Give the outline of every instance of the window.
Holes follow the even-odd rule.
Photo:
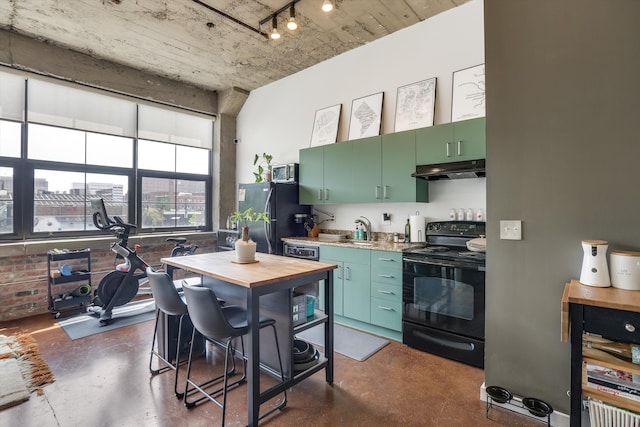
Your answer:
[[[213,118],[165,107],[146,105],[122,96],[104,94],[97,90],[88,90],[75,85],[32,79],[0,72],[0,240],[36,238],[46,235],[71,236],[96,233],[90,201],[94,198],[103,198],[109,215],[137,225],[136,232],[152,232],[158,229],[166,230],[211,229],[211,161],[213,134]]]

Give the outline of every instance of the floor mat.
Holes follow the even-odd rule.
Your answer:
[[[74,340],[119,328],[155,319],[155,301],[148,299],[130,303],[123,306],[114,308],[111,324],[101,326],[98,314],[82,313],[71,317],[58,319],[58,323],[68,335],[70,339]]]
[[[375,336],[336,324],[334,324],[334,351],[358,361],[364,361],[389,343],[389,341]],[[296,334],[297,338],[311,343],[318,346],[324,347],[324,325],[319,325]]]

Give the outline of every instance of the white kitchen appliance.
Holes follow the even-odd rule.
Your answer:
[[[618,250],[610,252],[611,280],[611,285],[614,287],[629,290],[640,290],[640,252],[628,251],[622,251]]]
[[[591,286],[600,287],[607,287],[611,286],[609,271],[607,261],[607,256],[608,242],[601,240],[582,240],[582,246],[584,253],[580,279],[580,283]]]
[[[418,213],[417,211],[415,215],[409,215],[410,231],[410,242],[426,242],[426,218]]]

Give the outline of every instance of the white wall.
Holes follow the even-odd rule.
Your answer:
[[[483,0],[474,0],[415,25],[328,60],[310,68],[251,92],[237,119],[237,182],[253,182],[253,158],[255,153],[267,152],[273,155],[275,163],[298,162],[298,149],[309,147],[314,117],[317,110],[342,103],[342,111],[337,138],[339,142],[347,139],[352,100],[375,93],[384,92],[382,134],[394,132],[395,102],[398,87],[433,77],[437,77],[435,124],[451,122],[451,107],[452,73],[457,70],[484,63],[484,31]],[[486,208],[485,178],[430,183],[430,203],[363,204],[331,205],[319,207],[336,215],[336,222],[326,227],[350,230],[356,217],[364,214],[372,221],[373,231],[403,231],[407,216],[418,211],[429,219],[447,219],[451,207]],[[391,226],[382,226],[382,212],[392,213]]]

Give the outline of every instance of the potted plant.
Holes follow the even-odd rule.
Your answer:
[[[269,212],[254,212],[253,208],[249,208],[243,212],[237,211],[231,214],[231,221],[238,224],[243,223],[242,228],[241,239],[237,240],[235,244],[237,261],[241,263],[247,263],[255,261],[256,243],[249,238],[249,223],[254,222],[263,221],[270,223]]]
[[[253,173],[255,177],[255,182],[258,183],[265,181],[270,182],[271,180],[272,167],[271,163],[273,156],[264,152],[262,155],[255,154],[253,165],[257,167],[257,172]],[[264,173],[264,178],[262,177]]]

